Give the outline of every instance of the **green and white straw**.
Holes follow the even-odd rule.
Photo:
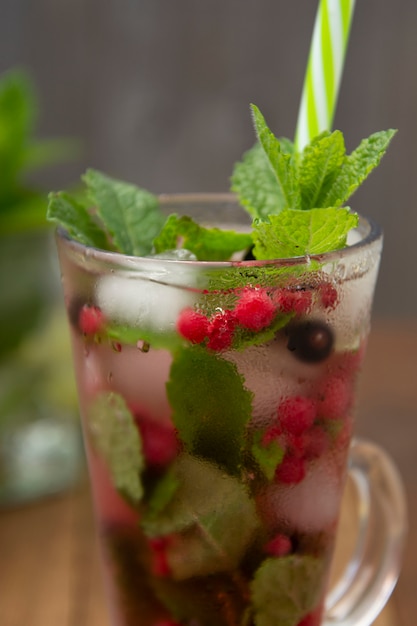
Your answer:
[[[337,101],[352,18],[355,4],[355,0],[320,0],[314,28],[298,118],[295,140],[296,150],[301,151],[310,140],[324,130],[331,130]]]

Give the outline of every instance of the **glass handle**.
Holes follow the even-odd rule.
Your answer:
[[[356,545],[349,563],[345,569],[342,577],[326,599],[326,608],[323,626],[370,626],[387,602],[396,584],[400,570],[407,525],[406,499],[402,482],[397,470],[391,459],[379,446],[364,440],[353,440],[350,455],[349,474],[356,490],[358,505],[358,528]]]

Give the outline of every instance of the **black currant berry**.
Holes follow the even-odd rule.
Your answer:
[[[325,322],[310,320],[289,326],[287,330],[288,341],[287,347],[294,355],[299,360],[309,363],[317,363],[326,359],[330,354],[333,348],[334,342],[334,338],[332,330]]]

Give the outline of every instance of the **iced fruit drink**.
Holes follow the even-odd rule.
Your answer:
[[[258,108],[252,107],[258,142],[233,169],[232,195],[161,197],[92,169],[84,175],[85,197],[51,193],[48,217],[61,227],[57,237],[91,477],[107,575],[109,605],[114,626],[320,626],[352,431],[355,384],[365,349],[371,305],[381,249],[381,232],[344,204],[379,163],[395,131],[376,132],[347,156],[342,132],[323,132],[299,152],[291,141],[273,136]]]
[[[186,253],[176,258],[136,258],[85,248],[61,232],[58,242],[94,496],[107,574],[108,593],[114,626],[319,626],[351,439],[356,378],[364,355],[372,297],[382,241],[377,229],[362,219],[343,250],[304,258],[275,261],[248,260],[236,254],[233,260],[218,262],[189,260]],[[216,214],[227,220],[233,205],[209,198],[164,200],[167,209],[187,214],[216,205]]]

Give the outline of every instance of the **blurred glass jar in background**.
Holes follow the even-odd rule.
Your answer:
[[[65,489],[77,479],[83,459],[75,386],[71,365],[70,347],[60,289],[58,267],[50,229],[45,222],[47,195],[34,189],[26,182],[26,175],[38,167],[56,163],[73,155],[74,143],[66,140],[35,140],[33,135],[37,111],[37,103],[32,83],[25,72],[13,70],[0,77],[0,507],[24,502]]]

